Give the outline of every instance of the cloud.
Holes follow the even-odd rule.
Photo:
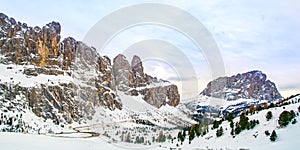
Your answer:
[[[167,4],[178,7],[188,12],[194,16],[207,27],[215,39],[221,51],[225,64],[226,74],[230,75],[255,69],[262,70],[268,75],[268,77],[278,85],[280,90],[285,90],[290,88],[292,92],[299,91],[298,83],[300,71],[300,53],[299,49],[300,45],[300,22],[299,18],[300,14],[299,3],[295,0],[279,1],[281,0],[254,0],[250,1],[244,0],[239,1],[231,0],[201,1],[177,1],[169,0],[157,1],[153,0],[152,2]],[[114,11],[127,6],[148,2],[148,0],[142,1],[126,1],[118,0],[113,3],[110,0],[82,2],[84,1],[72,1],[68,0],[59,2],[49,1],[23,1],[9,0],[1,3],[1,11],[14,18],[23,22],[27,22],[31,26],[42,26],[53,20],[61,22],[62,28],[62,37],[71,36],[80,41],[92,26],[103,17]],[[150,39],[159,39],[168,42],[179,49],[191,63],[196,73],[198,81],[202,84],[198,87],[204,87],[211,79],[211,70],[207,61],[203,53],[196,47],[192,41],[176,31],[168,28],[147,25],[149,26],[140,26],[124,31],[117,36],[107,45],[105,54],[113,57],[118,53],[139,42]],[[177,75],[168,73],[168,68],[160,64],[156,64],[152,67],[146,63],[147,71],[154,72],[155,68],[161,67],[167,72],[163,73],[156,73],[162,78],[169,79],[175,82],[179,81]],[[185,71],[190,69],[180,62],[180,57],[171,53],[164,53],[162,57],[167,57],[175,65],[177,69]],[[186,81],[193,81],[185,76],[180,79]],[[174,14],[175,16],[167,19],[176,20],[176,15],[181,14]],[[155,51],[152,53],[159,53]]]

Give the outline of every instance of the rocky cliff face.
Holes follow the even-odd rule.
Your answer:
[[[178,93],[177,85],[173,85],[166,81],[156,79],[144,73],[143,66],[142,62],[138,56],[133,56],[130,66],[125,56],[120,54],[114,58],[113,63],[113,74],[115,78],[116,84],[117,89],[130,95],[135,96],[142,95],[144,100],[150,104],[159,108],[160,107],[167,104],[173,106],[177,106],[180,101],[180,96]]]
[[[2,13],[0,13],[0,67],[10,74],[0,79],[0,86],[3,92],[0,92],[0,98],[10,103],[7,94],[13,99],[17,97],[22,97],[22,106],[27,105],[37,116],[52,120],[56,123],[65,123],[80,122],[92,118],[95,113],[95,108],[100,107],[112,110],[118,109],[122,109],[122,103],[120,98],[117,93],[117,90],[132,95],[137,95],[142,94],[147,102],[158,107],[162,105],[167,104],[174,106],[178,105],[180,98],[176,86],[170,84],[166,86],[152,86],[161,82],[151,76],[144,74],[142,63],[139,57],[135,56],[130,65],[123,55],[119,55],[114,59],[112,64],[110,58],[100,56],[95,49],[81,42],[69,37],[61,41],[60,33],[62,28],[58,22],[52,22],[42,27],[29,27],[27,24],[18,22]],[[16,92],[11,93],[10,85],[14,85]]]
[[[220,98],[228,100],[235,100],[241,98],[253,99],[260,100],[266,100],[271,101],[279,99],[283,98],[282,97],[278,91],[274,83],[269,80],[267,80],[267,76],[263,73],[260,71],[251,71],[246,73],[234,75],[230,77],[221,77],[208,83],[207,87],[203,90],[200,94],[208,96]]]
[[[114,89],[112,74],[112,69],[110,61],[107,57],[101,57],[96,50],[70,37],[60,41],[60,35],[61,27],[59,23],[55,22],[51,22],[42,28],[36,27],[32,28],[23,23],[17,22],[12,18],[7,17],[5,14],[0,13],[0,53],[1,55],[0,64],[7,65],[17,65],[9,68],[12,69],[18,68],[22,65],[20,70],[26,79],[43,77],[48,78],[48,82],[44,83],[37,81],[33,83],[23,84],[21,80],[20,83],[11,83],[17,84],[20,90],[15,96],[19,94],[25,95],[25,100],[29,102],[29,106],[36,115],[44,118],[51,119],[55,122],[63,122],[70,123],[74,121],[78,122],[87,119],[91,119],[95,112],[94,108],[100,106],[111,110],[118,109],[122,109],[122,104]],[[2,80],[3,84],[8,84],[6,80]],[[62,80],[69,79],[67,82]],[[14,75],[11,75],[13,81]]]

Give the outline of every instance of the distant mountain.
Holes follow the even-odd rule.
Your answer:
[[[219,98],[231,101],[231,100],[235,100],[243,98],[245,99],[266,100],[270,101],[282,99],[281,95],[278,91],[274,83],[269,80],[267,80],[267,78],[266,74],[265,74],[260,71],[256,70],[252,71],[240,74],[234,75],[230,77],[221,77],[214,80],[208,83],[207,87],[199,94],[211,97]]]

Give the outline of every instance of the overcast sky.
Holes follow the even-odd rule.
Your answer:
[[[0,12],[14,18],[19,21],[24,22],[31,26],[42,26],[52,21],[59,21],[62,27],[62,37],[66,37],[71,36],[78,40],[83,40],[88,31],[100,20],[111,13],[125,7],[146,2],[166,4],[177,7],[197,18],[207,29],[212,35],[218,46],[224,62],[225,70],[225,74],[229,76],[253,70],[261,70],[265,73],[271,81],[275,82],[280,91],[283,96],[288,96],[292,94],[300,93],[300,18],[300,3],[295,0],[232,0],[196,1],[192,0],[188,1],[158,0],[143,0],[113,0],[77,1],[67,0],[61,1],[33,0],[29,1],[15,0],[1,1]],[[117,34],[107,45],[101,55],[109,55],[112,59],[117,53],[122,53],[129,48],[138,48],[138,44],[148,40],[151,42],[158,40],[165,41],[164,47],[155,47],[155,52],[165,51],[163,49],[180,49],[192,65],[196,73],[196,79],[191,79],[192,75],[181,76],[177,73],[184,72],[189,73],[190,66],[185,63],[180,63],[179,53],[175,55],[168,55],[168,61],[157,58],[144,60],[145,68],[146,72],[175,83],[182,89],[186,88],[190,95],[201,92],[208,82],[212,80],[211,69],[204,54],[195,45],[192,41],[181,33],[171,28],[155,25],[140,25],[123,31]],[[197,89],[192,89],[182,86],[193,82],[197,82]],[[172,19],[177,19],[175,15]]]

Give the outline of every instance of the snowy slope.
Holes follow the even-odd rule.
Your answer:
[[[222,149],[239,149],[243,148],[248,149],[298,149],[298,144],[300,133],[300,127],[299,123],[300,117],[296,115],[297,124],[290,124],[284,128],[280,128],[278,124],[278,119],[280,114],[285,110],[289,111],[293,110],[298,113],[298,108],[300,105],[300,103],[296,103],[285,106],[263,110],[255,114],[248,116],[250,120],[254,119],[259,120],[260,123],[251,130],[244,130],[234,138],[230,134],[231,129],[228,121],[223,122],[221,126],[224,130],[224,135],[218,138],[216,136],[216,129],[210,130],[208,134],[202,137],[196,138],[189,144],[187,139],[181,147],[184,149],[202,148],[207,149],[205,148]],[[269,130],[269,132],[276,131],[278,137],[276,142],[271,142],[268,136],[265,135],[265,130]],[[274,117],[269,121],[267,121],[265,116],[268,111],[272,111]],[[298,101],[300,96],[290,99]],[[239,121],[239,118],[235,118],[234,121],[235,122]],[[174,143],[173,145],[168,145],[171,147],[176,147]]]
[[[91,138],[87,139],[81,138],[63,138],[51,137],[43,135],[22,134],[18,133],[0,133],[0,141],[1,149],[22,150],[38,150],[42,149],[45,150],[62,149],[83,150],[109,149],[111,150],[122,149],[122,148],[115,145],[109,144],[102,140],[98,138]]]
[[[251,149],[260,150],[271,149],[275,150],[290,149],[298,149],[298,138],[300,135],[300,127],[299,122],[295,124],[290,124],[284,128],[279,128],[277,122],[280,113],[284,110],[296,110],[300,104],[296,103],[287,106],[283,109],[283,107],[264,110],[248,117],[251,119],[258,119],[261,123],[254,128],[255,129],[242,131],[241,133],[234,138],[230,134],[230,129],[228,121],[223,122],[222,126],[224,129],[224,135],[218,138],[215,136],[216,130],[212,130],[206,135],[200,138],[196,138],[189,144],[187,138],[184,143],[177,148],[188,149]],[[121,149],[136,148],[159,149],[165,149],[176,148],[176,143],[172,144],[170,142],[166,143],[157,144],[149,146],[138,145],[131,143],[109,143],[107,139],[103,138],[103,136],[91,138],[56,138],[43,135],[37,135],[14,133],[0,133],[0,142],[1,148],[8,149],[24,150],[29,149],[74,149],[72,150],[81,149],[93,150],[96,149]],[[265,129],[271,131],[276,130],[278,137],[277,142],[271,142],[268,137],[264,134]],[[271,110],[274,116],[270,121],[266,121],[265,114]],[[234,122],[238,121],[238,118],[234,118]],[[299,115],[295,119],[300,120]],[[176,136],[176,131],[172,133]],[[256,139],[253,135],[257,135]]]
[[[69,76],[61,75],[50,75],[40,74],[36,76],[29,76],[23,73],[24,71],[24,69],[35,68],[39,68],[32,65],[23,65],[25,66],[20,65],[8,64],[10,65],[1,64],[0,62],[0,83],[5,83],[18,84],[23,87],[33,87],[40,84],[51,85],[58,85],[58,83],[68,83],[71,81],[73,81],[73,78]]]
[[[223,115],[227,116],[227,113],[231,112],[236,115],[237,115],[244,110],[249,108],[251,105],[258,106],[262,106],[266,103],[269,103],[268,100],[263,100],[247,99],[241,98],[236,100],[230,101],[224,99],[199,95],[198,99],[184,103],[192,112],[193,110],[195,115],[196,115],[200,113],[213,114],[215,114],[210,116],[218,117],[222,117]],[[271,102],[273,103],[277,103],[281,100],[275,100]]]

